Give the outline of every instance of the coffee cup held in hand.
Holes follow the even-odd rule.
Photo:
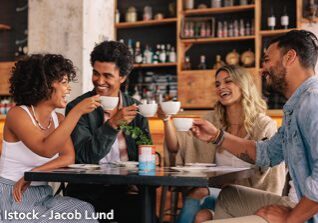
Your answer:
[[[189,131],[193,124],[193,119],[191,118],[174,118],[173,121],[175,127],[177,131]]]
[[[113,110],[118,105],[119,97],[102,96],[100,96],[100,100],[103,108],[105,110]]]
[[[138,107],[139,113],[145,117],[153,117],[156,113],[158,108],[158,104],[153,103],[151,104],[142,104],[138,105]]]
[[[181,105],[182,104],[178,101],[165,101],[167,102],[162,102],[160,105],[163,112],[167,115],[174,115],[178,113],[180,109]]]

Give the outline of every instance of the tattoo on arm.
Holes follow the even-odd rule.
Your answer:
[[[241,153],[238,157],[239,158],[242,160],[252,164],[255,164],[255,161],[248,155],[247,150],[245,153]]]

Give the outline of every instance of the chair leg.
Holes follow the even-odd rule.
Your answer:
[[[167,194],[168,188],[168,186],[162,186],[161,196],[160,201],[159,218],[159,223],[163,223],[165,214],[165,206]]]
[[[175,191],[172,191],[171,196],[171,211],[172,219],[171,223],[175,223],[177,218],[178,203],[179,193],[176,189]]]

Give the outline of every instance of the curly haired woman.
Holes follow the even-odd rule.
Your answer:
[[[260,140],[264,138],[269,138],[276,133],[276,123],[269,117],[265,114],[267,107],[265,102],[260,96],[250,74],[242,68],[235,66],[223,66],[215,72],[215,90],[217,101],[212,112],[208,113],[204,118],[217,126],[239,137]],[[173,125],[169,118],[162,113],[158,115],[164,120],[166,146],[170,154],[176,156],[176,164],[183,164],[191,162],[215,163],[221,166],[250,167],[250,164],[235,157],[235,156],[211,143],[208,144],[186,133],[176,133]],[[180,223],[200,222],[205,219],[207,220],[212,217],[212,213],[204,208],[214,209],[215,201],[220,190],[215,188],[195,188],[188,194],[178,219]],[[285,181],[285,167],[282,163],[280,166],[274,168],[260,169],[258,173],[253,177],[235,182],[234,183],[272,192],[281,195]],[[198,215],[196,220],[195,216],[200,209],[205,209]]]
[[[73,163],[75,158],[73,146],[70,135],[81,115],[90,112],[99,106],[98,95],[87,99],[78,104],[65,119],[61,114],[55,113],[54,108],[66,108],[66,98],[70,91],[69,81],[75,80],[76,74],[72,62],[60,55],[48,54],[44,55],[36,54],[27,57],[17,62],[13,68],[10,80],[10,92],[17,105],[8,112],[4,128],[3,150],[0,162],[0,220],[6,220],[6,213],[25,213],[36,212],[39,219],[32,219],[37,222],[48,222],[51,212],[66,213],[77,211],[84,216],[84,212],[89,214],[95,211],[93,207],[89,204],[74,198],[57,196],[53,197],[51,187],[44,182],[30,182],[24,181],[24,171],[48,170],[66,166]],[[89,222],[83,219],[76,222]]]

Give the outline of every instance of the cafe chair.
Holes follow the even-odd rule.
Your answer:
[[[159,223],[163,223],[165,215],[170,215],[171,217],[171,221],[169,222],[173,223],[176,222],[177,217],[178,213],[178,207],[179,193],[181,193],[181,191],[177,188],[176,187],[162,186],[161,196],[160,200],[159,217]],[[166,209],[165,206],[167,198],[168,192],[170,192],[170,208]]]

